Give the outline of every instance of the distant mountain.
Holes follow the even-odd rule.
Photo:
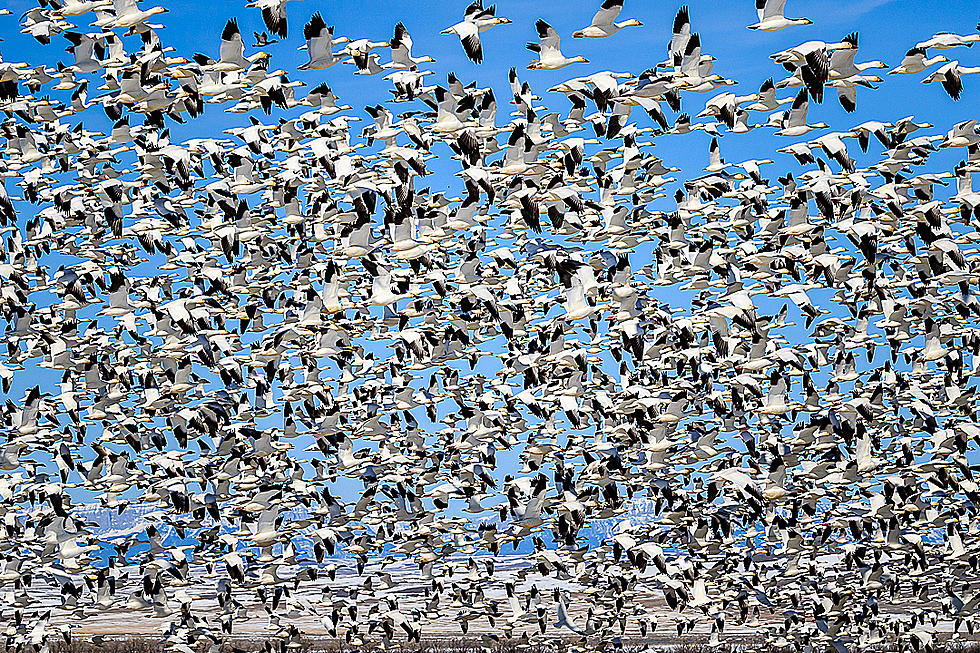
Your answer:
[[[176,529],[163,520],[167,511],[155,505],[130,505],[122,513],[98,504],[79,504],[72,508],[73,514],[91,524],[91,533],[108,545],[107,550],[111,554],[111,545],[124,540],[148,541],[145,532],[152,525],[159,532],[163,545],[168,547],[192,545],[196,543],[193,532],[185,532],[183,536]],[[654,523],[658,518],[654,511],[655,502],[648,500],[637,500],[630,503],[630,509],[622,517],[595,521],[583,528],[579,534],[591,546],[597,546],[628,524]],[[313,557],[313,538],[301,533],[291,539],[300,557]],[[309,513],[304,507],[300,506],[283,512],[285,521],[296,521],[309,518]],[[521,544],[516,551],[509,548],[501,553],[525,554],[534,550],[529,541]],[[237,529],[224,525],[221,532],[236,534]],[[345,558],[344,552],[339,550],[334,557]]]
[[[92,524],[91,532],[107,545],[104,549],[105,556],[114,554],[112,544],[127,539],[146,542],[145,531],[152,525],[159,531],[164,547],[191,546],[196,543],[193,533],[185,532],[183,536],[173,527],[161,520],[167,511],[154,505],[131,505],[121,513],[97,504],[82,504],[71,508],[74,514]],[[627,511],[620,517],[593,521],[579,531],[579,538],[591,547],[599,546],[621,531],[634,527],[658,523],[660,518],[656,511],[656,502],[648,499],[635,499],[627,503]],[[313,537],[302,532],[291,539],[300,558],[313,559]],[[529,539],[521,542],[516,550],[508,546],[501,550],[501,555],[524,555],[533,552],[533,546]],[[309,512],[300,506],[282,513],[286,521],[303,520],[309,518]],[[927,542],[931,544],[942,543],[943,533],[939,529],[926,535]],[[342,559],[348,557],[339,546],[333,559]],[[237,529],[224,525],[221,531],[236,534]],[[734,536],[739,537],[741,533],[735,532]],[[547,543],[550,538],[544,538]]]

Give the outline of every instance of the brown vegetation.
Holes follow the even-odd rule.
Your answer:
[[[476,638],[433,638],[419,642],[397,641],[385,646],[381,644],[352,645],[340,640],[308,640],[289,644],[284,640],[257,637],[253,638],[231,638],[218,647],[219,653],[494,653],[563,653],[567,651],[587,651],[623,653],[640,653],[646,651],[658,651],[662,653],[746,653],[758,651],[762,653],[795,653],[793,646],[778,650],[761,643],[724,644],[720,646],[712,646],[702,641],[693,641],[676,644],[626,642],[614,644],[582,643],[566,640],[559,640],[549,643],[529,643],[518,639],[507,642],[490,642]],[[51,653],[167,653],[168,647],[162,642],[140,637],[90,640],[75,637],[69,645],[63,641],[51,647]],[[929,653],[980,653],[980,641],[938,641]],[[889,643],[867,649],[867,653],[928,653],[921,649]],[[204,646],[199,649],[205,653],[210,647]]]

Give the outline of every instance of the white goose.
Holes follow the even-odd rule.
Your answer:
[[[145,10],[139,10],[135,0],[112,0],[114,13],[96,21],[94,25],[98,27],[107,27],[111,29],[129,29],[141,24],[155,15],[168,12],[167,8],[158,6]]]
[[[544,20],[540,19],[536,22],[536,27],[539,37],[539,43],[528,42],[526,48],[539,54],[539,59],[528,65],[527,69],[546,70],[558,70],[574,63],[589,63],[588,59],[582,56],[578,56],[570,58],[564,56],[560,51],[560,37],[555,29]]]
[[[589,26],[573,33],[573,38],[602,38],[610,36],[629,26],[642,26],[642,22],[636,19],[630,19],[619,23],[615,22],[623,8],[624,0],[605,0],[600,9],[594,16]]]
[[[793,19],[789,19],[784,16],[784,9],[786,0],[756,0],[756,5],[759,21],[756,23],[748,26],[748,29],[767,31],[777,31],[789,27],[799,25],[809,25],[813,22],[807,18]]]
[[[350,39],[346,37],[333,38],[333,27],[328,27],[323,20],[320,12],[315,12],[304,27],[304,37],[307,43],[299,50],[306,50],[309,57],[309,61],[299,66],[299,70],[318,70],[328,68],[339,62],[340,58],[332,52],[334,44],[349,43]]]
[[[483,50],[479,34],[497,25],[512,23],[509,19],[495,16],[495,6],[484,8],[482,0],[475,0],[466,10],[464,14],[464,20],[443,30],[440,34],[447,34],[456,35],[460,40],[467,57],[475,63],[480,64],[483,60]]]
[[[939,68],[923,80],[922,83],[931,83],[939,81],[950,97],[954,100],[958,100],[962,92],[962,75],[980,73],[980,67],[962,67],[957,60],[953,60]]]
[[[935,64],[940,63],[949,62],[948,58],[942,55],[937,55],[933,57],[927,58],[925,49],[916,47],[907,51],[901,63],[896,67],[890,70],[888,74],[915,74],[923,71]]]
[[[417,57],[412,57],[411,50],[413,43],[411,38],[406,28],[403,23],[399,22],[395,28],[394,37],[390,43],[392,58],[391,62],[383,65],[382,68],[389,69],[399,69],[406,70],[411,69],[422,63],[434,63],[436,60],[429,56]]]
[[[806,120],[808,105],[807,91],[804,87],[799,93],[790,110],[784,113],[781,123],[781,129],[775,133],[778,135],[796,137],[804,135],[816,129],[823,129],[829,126],[823,122],[812,125],[806,124]]]

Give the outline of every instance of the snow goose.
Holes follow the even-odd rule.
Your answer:
[[[980,135],[977,131],[977,126],[978,122],[975,118],[967,121],[961,122],[953,126],[944,139],[940,147],[967,147],[980,144]]]
[[[717,138],[713,138],[709,147],[709,164],[703,169],[707,171],[714,172],[720,171],[727,167],[727,165],[722,157],[721,157],[719,144]]]
[[[615,22],[623,8],[624,0],[605,0],[600,9],[594,16],[589,26],[573,33],[573,38],[602,38],[610,36],[629,26],[642,26],[642,22],[636,19],[630,19],[619,23]]]
[[[243,71],[253,62],[268,58],[268,54],[261,51],[250,57],[244,57],[244,44],[236,18],[230,18],[222,31],[218,62],[211,62],[209,66],[212,70],[222,72],[236,72]]]
[[[756,111],[776,111],[781,105],[793,102],[793,97],[778,99],[776,98],[774,80],[770,77],[761,86],[755,98],[754,102],[746,107],[747,110]]]
[[[813,125],[806,124],[806,119],[808,107],[807,90],[802,88],[790,110],[784,113],[781,123],[781,128],[775,133],[779,135],[795,137],[804,135],[816,129],[823,129],[829,126],[824,123],[817,123]]]
[[[466,10],[464,14],[464,20],[448,28],[442,30],[441,34],[456,35],[460,40],[467,57],[475,63],[480,64],[483,60],[483,50],[479,34],[497,25],[511,23],[510,19],[495,16],[495,6],[484,8],[482,0],[475,0]]]
[[[980,41],[980,33],[963,36],[947,32],[940,32],[931,38],[925,41],[917,43],[915,47],[922,50],[933,49],[950,49],[963,46],[970,47],[976,42]]]
[[[74,32],[65,32],[61,34],[73,44],[66,50],[74,55],[76,61],[68,70],[77,73],[93,73],[102,69],[103,64],[96,55],[96,48],[102,50],[101,35],[95,34],[82,34]]]
[[[249,8],[256,8],[261,10],[263,20],[270,33],[278,36],[283,39],[287,37],[287,19],[285,7],[286,0],[253,0],[245,5]]]
[[[365,52],[361,53],[357,53],[350,59],[344,63],[353,63],[357,68],[354,74],[363,75],[374,75],[383,72],[387,69],[379,63],[379,57],[376,53],[370,52]]]
[[[434,63],[436,60],[429,56],[416,57],[412,57],[411,50],[413,43],[411,38],[404,24],[400,21],[395,28],[394,36],[390,43],[392,61],[381,66],[386,69],[401,69],[406,70],[414,68],[419,64],[424,63]]]
[[[158,6],[145,10],[139,10],[135,0],[112,0],[114,12],[92,24],[97,27],[107,27],[111,29],[129,29],[141,24],[155,15],[168,12],[167,8]]]
[[[888,74],[915,74],[921,72],[938,63],[944,63],[950,61],[947,57],[940,55],[928,58],[925,49],[916,47],[907,51],[901,63],[896,67],[890,70]]]
[[[925,78],[921,83],[931,83],[939,81],[950,97],[954,100],[958,100],[962,92],[962,75],[980,73],[980,67],[961,67],[956,59],[944,65]]]
[[[756,6],[759,22],[748,26],[748,29],[767,31],[777,31],[791,26],[802,25],[809,25],[813,22],[807,18],[793,19],[788,19],[784,16],[785,0],[756,0]]]
[[[790,71],[799,71],[799,77],[810,92],[812,98],[818,102],[822,101],[824,83],[830,78],[830,62],[829,53],[839,50],[848,49],[855,49],[857,45],[857,33],[855,32],[844,37],[839,43],[826,43],[822,41],[808,41],[783,51],[773,54],[770,58]]]
[[[351,42],[348,37],[333,38],[333,26],[328,27],[323,20],[320,12],[315,12],[304,27],[304,37],[307,43],[299,49],[306,50],[309,57],[309,61],[299,66],[299,70],[316,70],[328,68],[339,62],[340,58],[333,53],[332,49],[335,44]]]
[[[528,42],[526,46],[528,50],[538,53],[539,59],[528,65],[527,69],[546,70],[558,70],[574,63],[589,63],[588,59],[582,56],[578,56],[570,58],[564,56],[560,51],[560,36],[554,28],[540,18],[536,23],[536,27],[539,38],[539,43]]]
[[[271,39],[266,32],[253,32],[254,43],[252,47],[259,48],[269,46],[267,45],[278,43],[278,39]]]
[[[691,25],[688,7],[685,5],[680,7],[675,16],[672,28],[672,34],[668,49],[669,59],[661,65],[663,67],[670,67],[679,68],[682,59],[687,48],[688,42],[691,37]]]
[[[65,0],[60,7],[52,11],[62,17],[76,17],[92,11],[107,9],[112,6],[112,0]]]

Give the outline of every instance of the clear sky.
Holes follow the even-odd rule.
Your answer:
[[[303,44],[302,26],[313,12],[318,10],[337,35],[388,40],[397,21],[404,22],[414,41],[413,54],[429,54],[437,60],[426,83],[445,83],[446,74],[453,71],[465,83],[472,81],[495,88],[499,102],[508,101],[507,70],[517,64],[521,77],[540,92],[565,79],[602,70],[641,72],[664,59],[674,14],[682,2],[627,0],[621,19],[636,17],[644,23],[606,39],[572,39],[570,33],[588,24],[600,0],[499,0],[498,14],[512,19],[514,24],[499,26],[483,35],[485,62],[478,66],[466,59],[456,37],[438,33],[461,18],[468,1],[292,0],[287,3],[289,38],[266,48],[272,55],[271,67],[293,72],[306,56],[296,49]],[[788,17],[809,17],[815,24],[767,34],[744,29],[757,19],[753,0],[720,1],[689,1],[693,30],[701,34],[703,52],[717,57],[715,71],[742,83],[730,89],[739,94],[753,93],[768,76],[784,76],[784,70],[769,59],[769,54],[809,39],[836,41],[855,29],[861,34],[857,61],[879,59],[893,67],[908,48],[940,31],[972,33],[980,20],[980,5],[974,0],[923,1],[901,0],[787,0]],[[934,122],[953,111],[967,114],[980,96],[980,78],[965,78],[960,108],[937,86],[923,87],[918,76],[891,76],[869,102],[869,91],[859,92],[858,111],[847,117],[831,93],[822,107],[811,106],[811,116],[835,126],[854,124],[870,119],[895,119],[910,114]],[[258,9],[245,9],[243,0],[160,0],[141,5],[163,4],[171,11],[158,17],[163,41],[185,56],[198,52],[217,57],[221,29],[228,17],[237,16],[248,47],[252,32],[265,29]],[[55,37],[45,47],[17,31],[19,14],[37,5],[36,0],[6,0],[14,15],[0,17],[0,51],[6,61],[71,62],[64,37]],[[352,65],[338,65],[324,71],[298,72],[292,77],[313,86],[326,81],[343,101],[357,109],[387,99],[390,85],[379,76],[352,76]],[[592,62],[552,72],[523,70],[534,56],[524,48],[524,42],[535,39],[534,21],[541,17],[558,29],[566,55],[583,54]],[[751,156],[752,144],[761,134],[730,138],[723,143],[723,153],[729,161]],[[194,121],[194,131],[246,121],[241,115],[223,116],[212,110],[205,120]],[[980,47],[950,51],[966,65],[980,63]],[[708,96],[688,95],[682,110],[697,114]],[[665,158],[675,153],[670,144],[690,146],[691,138],[657,141]],[[568,103],[558,96],[545,102],[563,111]],[[703,134],[705,158],[709,137]]]

